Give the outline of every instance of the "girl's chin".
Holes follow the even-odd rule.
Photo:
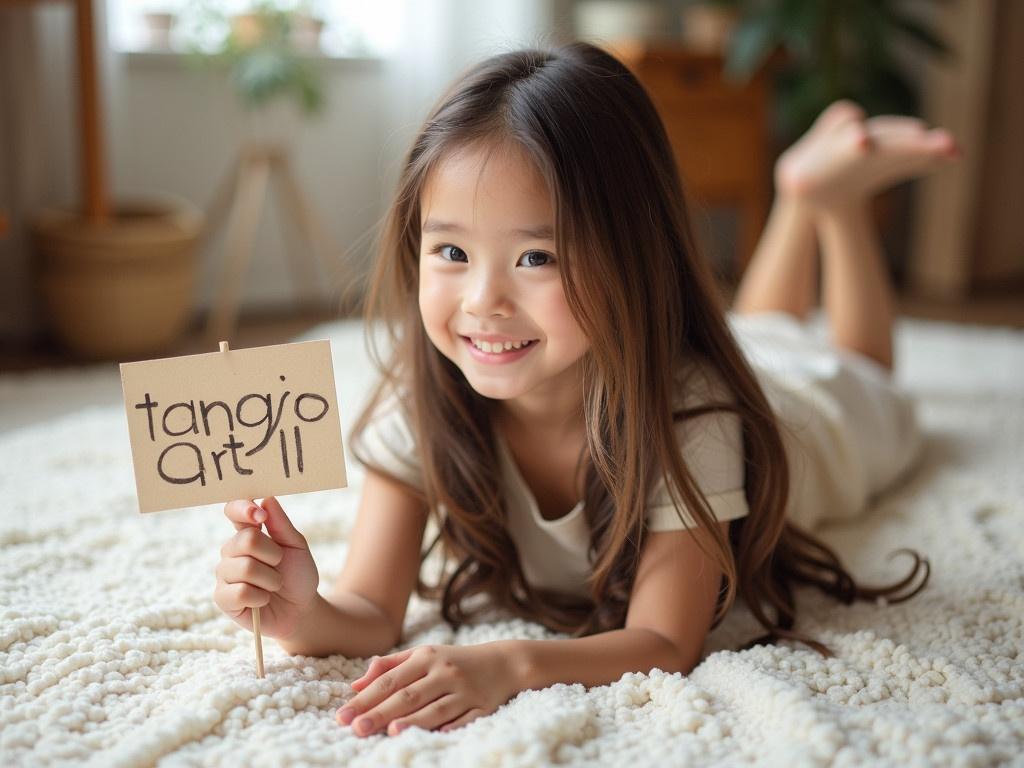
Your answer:
[[[519,386],[509,386],[504,384],[491,381],[481,380],[477,377],[471,375],[466,377],[468,382],[475,392],[484,397],[499,400],[509,400],[521,396],[526,393],[526,388]]]

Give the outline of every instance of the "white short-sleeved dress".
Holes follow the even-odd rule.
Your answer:
[[[729,325],[779,419],[790,468],[790,495],[786,510],[789,520],[808,530],[823,520],[849,519],[863,512],[872,496],[888,488],[914,463],[922,443],[912,399],[895,385],[886,369],[865,356],[830,345],[789,314],[772,312],[747,315],[727,314]],[[552,520],[544,519],[505,442],[498,436],[502,478],[507,502],[509,533],[516,545],[524,575],[531,584],[580,596],[586,595],[589,535],[581,501],[563,516]],[[686,464],[718,520],[736,519],[750,513],[745,497],[740,419],[731,412],[713,412],[678,423],[677,434]],[[397,397],[383,403],[354,447],[371,468],[382,470],[418,488],[423,486],[415,439]],[[680,529],[694,524],[686,510],[676,510],[662,483],[651,492],[646,514],[649,531]],[[677,394],[676,407],[690,407],[712,399],[733,400],[716,374],[690,378],[688,391]]]

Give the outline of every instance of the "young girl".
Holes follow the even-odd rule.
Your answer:
[[[643,87],[621,63],[598,47],[577,43],[549,51],[525,50],[494,56],[467,72],[439,101],[414,141],[388,218],[367,304],[368,327],[383,320],[391,331],[388,358],[373,350],[382,378],[349,440],[353,453],[368,469],[347,560],[329,599],[319,595],[317,571],[305,541],[275,499],[234,501],[224,507],[238,532],[223,547],[214,600],[240,625],[251,628],[251,607],[261,607],[262,631],[292,654],[362,657],[385,653],[399,643],[409,594],[441,599],[444,619],[456,628],[489,603],[571,637],[409,648],[374,661],[337,717],[361,736],[410,726],[454,728],[495,710],[519,691],[564,682],[598,686],[653,667],[686,674],[700,661],[704,640],[739,595],[768,633],[743,646],[792,638],[831,656],[823,645],[794,631],[796,584],[812,584],[845,602],[895,594],[919,575],[920,557],[908,578],[886,588],[858,587],[832,551],[808,532],[821,519],[853,518],[912,465],[920,442],[910,402],[891,381],[891,297],[883,259],[871,227],[868,201],[882,187],[924,172],[957,153],[949,135],[908,118],[866,118],[854,104],[837,103],[778,161],[776,204],[729,316],[722,309],[708,265],[695,248],[686,204],[665,130]],[[822,291],[832,339],[822,342],[801,321],[815,302],[817,240],[822,246]],[[420,563],[440,541],[445,565],[433,586],[420,579]],[[435,525],[433,544],[420,554],[427,523]]]

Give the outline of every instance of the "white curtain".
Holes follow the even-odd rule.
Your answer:
[[[395,127],[385,139],[384,156],[390,158],[385,183],[390,190],[396,181],[400,162],[430,107],[454,78],[467,67],[492,54],[521,47],[556,43],[559,35],[559,3],[548,0],[399,0],[398,45],[387,66],[385,93],[386,124]]]

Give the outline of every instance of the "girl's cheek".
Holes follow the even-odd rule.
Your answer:
[[[558,342],[560,346],[570,349],[583,348],[587,346],[587,339],[569,307],[560,284],[557,284],[536,296],[531,314],[543,328],[550,340]]]
[[[451,313],[451,306],[454,302],[449,292],[444,289],[443,282],[425,276],[421,276],[419,295],[419,307],[421,318],[428,333],[436,343],[436,334],[445,328]]]

